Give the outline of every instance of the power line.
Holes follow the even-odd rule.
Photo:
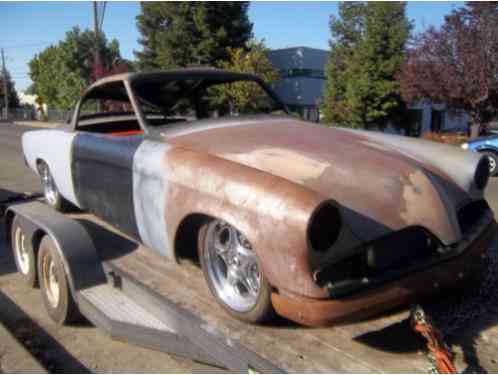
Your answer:
[[[99,30],[101,31],[103,26],[104,17],[105,17],[106,6],[107,2],[105,1],[103,2],[102,2],[101,6]]]
[[[4,113],[5,119],[8,119],[8,112],[9,104],[8,95],[7,76],[5,64],[4,51],[3,47],[1,50],[2,63],[3,81],[4,101],[5,105],[4,106]]]
[[[15,49],[28,48],[33,47],[46,45],[55,43],[53,42],[41,42],[37,43],[34,43],[21,45],[9,46],[5,46],[2,48],[7,49]]]

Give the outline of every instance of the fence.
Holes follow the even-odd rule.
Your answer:
[[[72,117],[72,110],[64,110],[48,109],[45,114],[45,117],[38,112],[33,109],[29,108],[10,108],[9,111],[9,121],[26,121],[41,120],[51,122],[56,122],[63,123]]]

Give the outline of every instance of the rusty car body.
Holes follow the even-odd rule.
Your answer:
[[[234,316],[254,323],[266,319],[274,312],[305,325],[325,325],[364,317],[458,286],[474,273],[479,258],[495,235],[496,229],[492,213],[483,197],[489,174],[486,158],[450,146],[393,135],[323,126],[304,122],[290,116],[273,91],[258,78],[250,75],[214,70],[197,69],[154,73],[129,73],[106,78],[87,88],[76,108],[71,123],[58,129],[26,132],[23,137],[23,150],[28,165],[41,176],[47,201],[60,210],[67,202],[101,217],[146,246],[171,259],[178,259],[198,252],[208,285],[219,303]],[[207,89],[216,84],[236,84],[241,82],[256,84],[274,107],[265,114],[252,113],[246,117],[231,108],[224,116],[202,108]],[[85,115],[83,108],[88,99],[126,101],[129,111]],[[191,103],[191,110],[178,109],[179,104]],[[145,108],[160,109],[152,113]]]

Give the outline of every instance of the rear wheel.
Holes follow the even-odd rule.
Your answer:
[[[38,253],[38,271],[40,287],[44,304],[48,313],[52,320],[61,325],[77,321],[81,317],[71,292],[66,275],[63,263],[56,249],[55,245],[49,236],[45,236],[41,241]]]
[[[15,263],[18,271],[25,283],[31,288],[36,287],[37,283],[36,260],[34,252],[31,245],[28,243],[28,239],[22,226],[17,216],[16,216],[13,221],[11,228],[11,242]]]
[[[206,280],[213,295],[222,306],[226,310],[232,315],[241,320],[253,323],[266,321],[273,316],[273,308],[271,302],[271,288],[263,273],[260,261],[247,238],[235,228],[229,224],[220,220],[212,220],[201,228],[199,235],[199,257]]]
[[[495,153],[491,151],[483,151],[482,154],[484,155],[488,158],[489,164],[489,172],[491,176],[496,176],[498,173],[498,155]]]
[[[53,177],[48,166],[43,160],[38,163],[38,169],[41,180],[41,184],[46,202],[57,211],[64,212],[68,210],[69,204],[62,196],[58,190]]]

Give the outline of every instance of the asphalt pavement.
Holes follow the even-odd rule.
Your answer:
[[[3,232],[0,238],[0,371],[40,371],[29,365],[29,359],[24,362],[15,360],[17,354],[22,356],[24,350],[30,353],[40,366],[50,372],[187,372],[212,372],[216,369],[181,358],[114,341],[88,323],[67,327],[59,327],[49,319],[46,313],[38,290],[25,287],[16,273],[10,250],[4,245]],[[23,192],[40,192],[40,186],[37,176],[25,166],[21,149],[21,137],[24,132],[36,128],[8,123],[0,123],[0,191]],[[498,178],[492,178],[487,188],[486,197],[495,212],[498,212]],[[24,349],[16,353],[12,348],[11,339],[1,335],[2,329],[7,330]],[[7,361],[1,359],[9,350],[14,352],[9,358],[11,363],[17,363],[17,367],[5,368]]]

